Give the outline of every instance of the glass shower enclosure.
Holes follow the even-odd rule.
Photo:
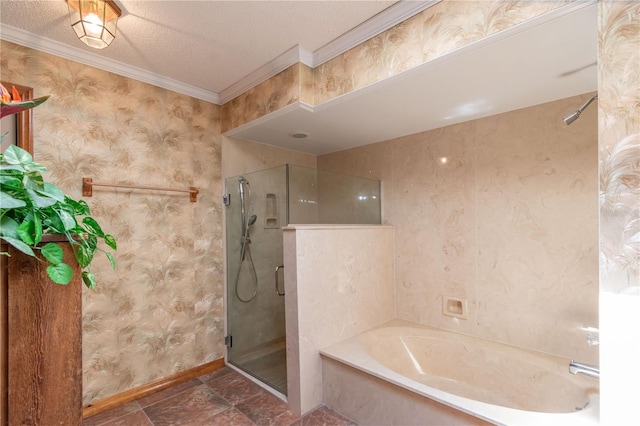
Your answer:
[[[226,209],[227,303],[227,361],[231,364],[283,394],[287,395],[286,362],[285,310],[282,227],[292,224],[381,224],[380,181],[324,172],[301,166],[286,165],[270,169],[227,178],[225,182],[225,191],[228,202]]]

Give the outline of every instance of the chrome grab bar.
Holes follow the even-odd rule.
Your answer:
[[[576,362],[572,359],[569,365],[569,372],[572,374],[576,374],[580,373],[591,377],[598,378],[600,374],[598,366],[589,365]]]
[[[285,294],[284,292],[280,293],[279,288],[279,273],[278,273],[280,269],[284,269],[284,265],[281,265],[275,268],[275,286],[276,294],[280,296],[284,296]]]

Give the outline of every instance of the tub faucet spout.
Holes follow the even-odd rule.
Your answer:
[[[591,377],[598,378],[600,373],[598,368],[600,367],[591,365],[576,362],[573,360],[571,360],[569,366],[569,372],[572,374],[576,374],[581,373]]]

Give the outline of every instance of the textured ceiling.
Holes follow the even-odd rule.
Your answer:
[[[6,30],[8,26],[20,29],[39,38],[43,37],[75,48],[148,71],[210,92],[219,93],[296,45],[313,52],[397,2],[395,1],[203,1],[115,0],[124,13],[118,22],[118,32],[115,41],[104,50],[91,49],[77,39],[69,25],[67,4],[64,0],[34,1],[0,0],[0,21]]]

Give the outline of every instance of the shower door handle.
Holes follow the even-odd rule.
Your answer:
[[[275,268],[275,288],[277,295],[282,296],[286,295],[285,294],[284,292],[280,293],[279,286],[279,271],[280,269],[284,269],[284,265],[281,265]]]

